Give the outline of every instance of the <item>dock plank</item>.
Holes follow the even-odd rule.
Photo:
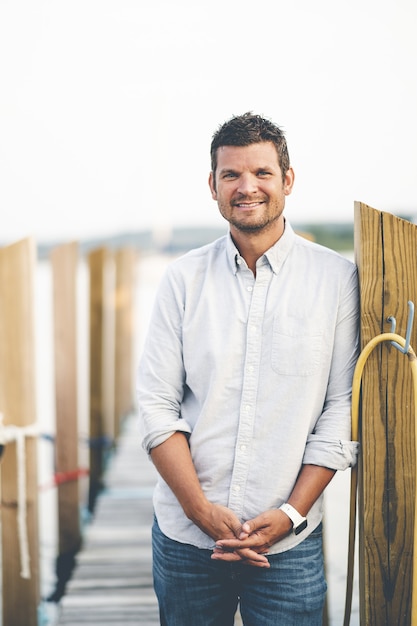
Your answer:
[[[77,556],[77,564],[59,607],[58,626],[111,626],[147,624],[159,624],[158,607],[152,584],[151,526],[153,513],[152,504],[152,492],[156,477],[155,470],[140,446],[139,431],[136,416],[132,416],[127,419],[115,452],[109,463],[105,476],[105,489],[99,494],[93,518],[85,530],[82,550]]]
[[[85,529],[82,549],[77,556],[77,564],[58,608],[57,626],[137,626],[141,624],[148,626],[160,623],[156,597],[153,589],[152,574],[151,527],[153,518],[152,493],[156,478],[156,470],[140,447],[139,432],[136,415],[128,418],[119,440],[116,451],[108,466],[105,476],[105,488],[99,495],[92,520]],[[235,626],[242,625],[240,614],[236,615]]]

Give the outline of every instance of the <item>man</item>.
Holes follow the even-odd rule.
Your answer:
[[[321,528],[323,491],[337,470],[344,470],[356,461],[357,443],[350,441],[350,399],[352,376],[357,354],[358,299],[356,266],[332,251],[297,236],[283,216],[285,200],[292,190],[294,179],[283,131],[269,120],[249,113],[230,119],[214,134],[211,147],[212,169],[209,180],[210,191],[229,227],[228,235],[171,263],[160,286],[139,372],[138,399],[144,437],[143,443],[160,475],[154,494],[155,520],[153,531],[154,582],[163,626],[232,626],[238,603],[245,626],[321,626],[326,585],[323,573]]]

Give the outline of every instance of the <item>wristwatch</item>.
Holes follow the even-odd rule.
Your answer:
[[[293,506],[288,503],[284,503],[278,508],[281,510],[289,517],[292,522],[293,526],[293,534],[297,535],[307,528],[307,518],[302,516]]]

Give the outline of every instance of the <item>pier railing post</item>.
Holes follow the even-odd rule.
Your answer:
[[[90,468],[89,511],[93,510],[96,497],[101,489],[105,460],[106,447],[114,438],[114,309],[113,305],[114,289],[114,265],[113,254],[105,248],[99,248],[89,253],[90,301],[90,354],[89,358],[90,362]]]
[[[23,443],[26,461],[25,466],[19,466],[17,444],[13,441],[6,444],[1,463],[2,585],[3,589],[3,624],[10,626],[37,626],[40,595],[38,509],[37,436],[25,436]],[[34,321],[34,304],[33,299],[36,252],[33,240],[28,239],[0,249],[0,407],[6,427],[12,425],[20,432],[36,425]],[[23,472],[26,487],[23,501],[25,516],[19,533],[19,490],[19,472]],[[25,550],[27,537],[28,559],[26,575],[22,560]]]
[[[409,626],[411,619],[411,596],[415,486],[414,403],[411,374],[407,359],[393,347],[383,345],[371,355],[365,369],[362,384],[362,438],[359,479],[359,572],[361,625],[394,624],[398,626]],[[363,204],[355,203],[355,254],[359,272],[361,300],[361,347],[381,333],[390,331],[389,316],[395,317],[399,334],[404,335],[406,330],[409,300],[417,303],[417,226],[390,214],[377,211]],[[417,347],[417,332],[413,329],[410,345]]]
[[[55,458],[57,476],[63,476],[62,482],[58,482],[58,559],[57,563],[58,585],[64,584],[71,571],[74,557],[81,544],[79,483],[77,472],[79,465],[78,451],[79,447],[78,420],[78,384],[77,315],[77,279],[79,256],[78,258],[78,243],[70,243],[54,248],[51,253],[51,262],[53,275],[54,347],[56,420]],[[66,476],[71,478],[66,480]]]
[[[135,333],[134,308],[136,276],[136,266],[137,256],[135,251],[130,248],[120,248],[115,254],[116,281],[115,292],[115,323],[116,329],[115,338],[115,432],[117,436],[120,431],[121,420],[134,408],[134,385],[133,381]]]

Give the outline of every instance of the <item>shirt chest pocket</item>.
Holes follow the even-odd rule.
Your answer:
[[[271,350],[271,367],[277,374],[292,376],[310,376],[316,374],[320,366],[323,347],[323,334],[320,328],[313,327],[311,317],[285,317],[275,316],[273,324],[273,330]]]

